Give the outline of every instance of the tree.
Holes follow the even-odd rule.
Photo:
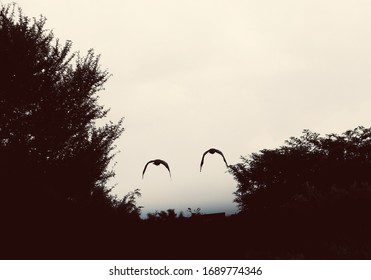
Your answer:
[[[331,134],[323,137],[306,129],[300,138],[291,137],[284,146],[270,150],[266,149],[252,154],[250,158],[242,157],[243,162],[230,167],[230,171],[238,183],[235,200],[238,204],[241,211],[264,209],[275,209],[306,201],[318,200],[322,198],[328,198],[338,192],[349,190],[353,187],[359,191],[362,186],[371,185],[371,177],[370,173],[371,163],[371,128],[358,127],[353,130],[349,130],[341,135]]]
[[[258,244],[268,244],[267,251],[275,250],[274,254],[289,256],[299,255],[308,258],[347,258],[369,258],[371,245],[368,238],[371,233],[371,228],[368,220],[371,207],[371,128],[358,127],[339,135],[333,133],[323,137],[306,129],[301,137],[292,137],[281,147],[274,149],[266,149],[247,157],[242,158],[243,162],[230,167],[230,172],[237,181],[236,200],[241,211],[240,215],[245,221],[250,233],[255,234],[254,241]]]
[[[123,215],[123,217],[128,218],[133,220],[137,220],[140,219],[141,210],[142,206],[137,206],[136,198],[141,196],[140,190],[138,189],[133,190],[135,191],[130,192],[121,199],[116,199],[115,208],[121,219]]]
[[[183,214],[178,216],[174,209],[167,209],[167,211],[162,210],[160,211],[156,211],[152,213],[147,213],[147,221],[154,222],[152,221],[163,222],[173,222],[177,220],[178,218],[182,218],[182,216]]]
[[[122,132],[122,119],[116,123],[110,122],[100,128],[96,124],[97,120],[106,117],[108,110],[98,104],[98,95],[109,76],[108,72],[100,70],[99,57],[90,49],[85,57],[77,53],[71,54],[71,41],[61,44],[51,31],[45,29],[46,18],[32,19],[22,14],[22,10],[14,4],[1,6],[0,35],[0,169],[1,178],[0,193],[0,206],[14,214],[19,211],[21,215],[39,210],[44,213],[68,207],[76,209],[109,209],[113,203],[107,181],[114,176],[114,171],[108,168],[113,158],[114,142]]]

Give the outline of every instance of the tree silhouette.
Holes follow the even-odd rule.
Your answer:
[[[100,127],[96,126],[96,121],[105,117],[108,111],[98,104],[98,95],[109,76],[108,72],[100,69],[98,56],[90,49],[85,57],[77,53],[70,54],[71,41],[62,44],[54,37],[53,32],[44,29],[46,18],[32,19],[23,15],[20,8],[14,4],[1,6],[0,51],[0,191],[0,207],[10,215],[33,216],[52,215],[53,211],[66,211],[70,209],[88,211],[92,209],[110,209],[113,202],[107,182],[115,174],[109,167],[113,157],[114,142],[122,132],[122,119],[117,123],[110,122]]]
[[[174,209],[167,209],[167,211],[162,210],[160,211],[156,211],[152,213],[151,212],[147,213],[147,221],[152,222],[173,222],[180,217],[182,220],[183,216],[183,214],[178,216]]]
[[[134,191],[130,192],[121,199],[116,199],[115,208],[121,218],[123,218],[123,216],[132,220],[137,220],[140,218],[141,210],[142,206],[137,206],[136,199],[137,197],[141,197],[141,194],[139,189],[135,189]]]
[[[357,127],[356,129],[347,131],[341,135],[331,134],[323,137],[306,129],[300,138],[292,137],[287,141],[285,146],[270,150],[265,149],[257,153],[253,153],[250,158],[242,157],[243,162],[230,167],[230,170],[238,183],[235,202],[239,205],[241,211],[286,207],[301,201],[328,196],[336,190],[344,190],[352,188],[358,189],[371,183],[370,163],[371,153],[371,128]]]
[[[359,258],[370,257],[369,250],[371,244],[365,241],[371,232],[371,228],[367,222],[371,207],[371,128],[358,127],[340,135],[332,134],[323,137],[306,129],[301,137],[291,137],[284,146],[274,149],[266,149],[247,157],[242,158],[243,162],[229,167],[230,171],[237,182],[236,198],[239,208],[250,220],[249,226],[259,228],[261,232],[265,232],[270,236],[260,235],[260,239],[264,236],[269,240],[284,244],[286,249],[296,242],[296,246],[307,244],[305,257],[322,258],[351,258],[355,254]],[[340,238],[342,242],[347,244],[345,249],[335,239]],[[362,245],[354,244],[363,240]],[[361,249],[357,253],[354,248]]]

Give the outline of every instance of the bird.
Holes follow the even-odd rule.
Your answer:
[[[157,166],[161,164],[165,166],[169,172],[170,176],[171,179],[171,175],[170,168],[168,164],[168,163],[163,160],[159,159],[154,159],[156,160],[151,160],[147,162],[144,168],[142,175],[142,180],[144,176],[144,174],[145,172],[148,165],[148,164],[152,163]]]
[[[207,153],[213,154],[216,153],[220,154],[222,156],[225,163],[228,168],[228,166],[227,162],[223,154],[220,150],[213,148],[212,148],[208,150],[203,154],[200,166],[200,173],[204,162],[204,158]]]

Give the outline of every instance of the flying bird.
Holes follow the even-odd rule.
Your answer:
[[[204,162],[204,158],[207,153],[213,154],[216,153],[220,154],[222,156],[225,163],[228,168],[228,166],[227,162],[222,152],[221,151],[214,148],[212,148],[208,150],[203,154],[200,166],[200,173]]]
[[[171,179],[171,174],[170,169],[168,163],[163,160],[159,159],[154,159],[156,160],[152,160],[148,162],[147,162],[144,168],[142,175],[142,180],[144,176],[144,174],[145,172],[148,165],[148,164],[152,163],[157,166],[161,164],[165,166],[169,172],[170,176]]]

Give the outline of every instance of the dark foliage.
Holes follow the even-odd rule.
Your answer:
[[[267,239],[274,242],[275,246],[280,243],[289,251],[289,247],[300,256],[308,258],[371,258],[371,244],[367,237],[371,232],[368,217],[371,210],[371,128],[358,127],[341,135],[331,134],[321,138],[319,134],[305,130],[300,138],[292,137],[280,148],[253,153],[250,158],[242,158],[243,162],[230,167],[230,171],[238,182],[235,201],[239,206],[242,215],[248,217],[251,226],[259,227],[259,231],[265,232]]]
[[[13,254],[22,256],[16,248],[26,248],[34,243],[45,244],[59,240],[62,247],[81,237],[91,242],[98,236],[108,217],[112,217],[118,213],[139,218],[140,208],[136,208],[133,199],[139,194],[138,190],[119,200],[111,195],[108,180],[114,176],[114,172],[109,167],[114,155],[114,142],[123,131],[121,119],[118,123],[111,123],[98,127],[96,121],[105,117],[108,111],[98,104],[98,95],[109,76],[107,72],[100,70],[99,59],[91,49],[84,58],[77,53],[70,54],[71,42],[61,44],[50,31],[44,30],[45,18],[31,19],[23,15],[16,5],[0,6],[0,182],[0,210],[3,242],[6,238],[17,241],[8,248]],[[3,248],[2,253],[9,257],[7,250]]]
[[[338,198],[343,195],[351,193],[355,196],[367,190],[371,182],[371,129],[359,127],[346,132],[342,135],[330,134],[325,137],[321,137],[316,133],[305,130],[303,135],[299,138],[292,137],[287,141],[285,146],[271,150],[263,150],[259,153],[253,153],[250,158],[242,158],[243,162],[232,166],[230,170],[238,183],[235,200],[239,205],[241,211],[258,211],[270,209],[285,208],[301,206],[325,199]]]

